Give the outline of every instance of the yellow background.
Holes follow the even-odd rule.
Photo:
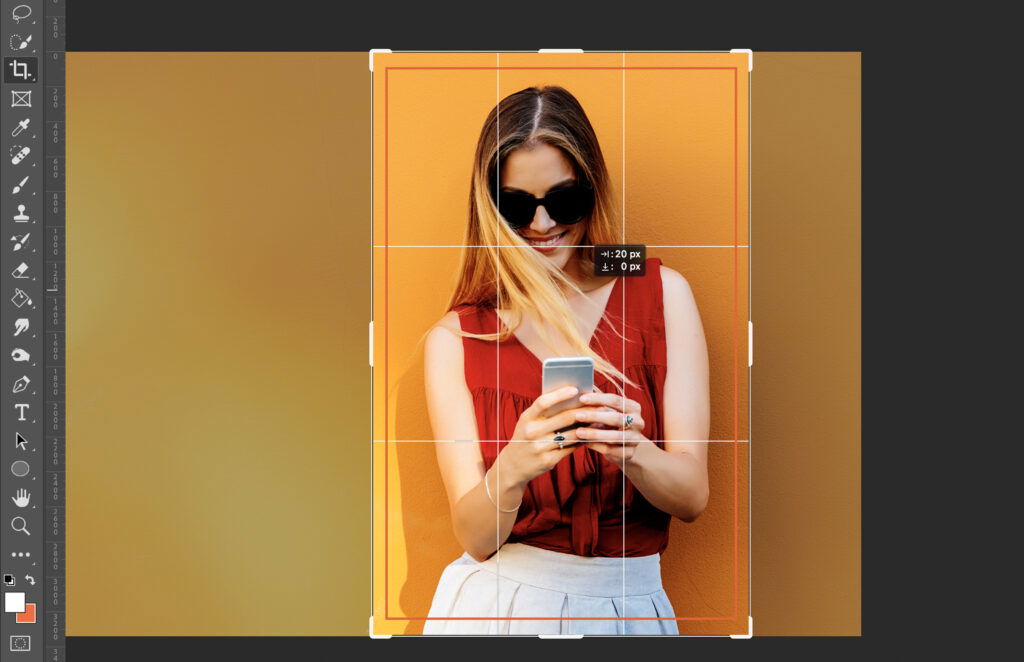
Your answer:
[[[423,388],[421,337],[445,312],[464,231],[472,158],[483,120],[499,98],[528,86],[560,84],[579,98],[599,137],[617,200],[624,200],[627,242],[649,244],[648,255],[658,257],[690,280],[704,322],[711,364],[712,440],[734,440],[734,415],[739,414],[738,439],[747,440],[747,56],[682,54],[489,54],[447,55],[411,54],[379,55],[375,58],[375,439],[384,439],[385,387],[389,391],[387,430],[387,470],[387,603],[385,612],[384,448],[379,441],[375,450],[375,630],[379,633],[420,633],[424,617],[443,567],[461,553],[451,528],[447,501],[435,459]],[[713,498],[697,523],[673,522],[669,547],[662,559],[664,581],[678,617],[724,619],[680,621],[681,633],[747,633],[747,444],[712,443],[708,462]],[[739,391],[734,390],[734,330],[738,333]],[[721,69],[620,69],[625,67],[725,67]],[[490,67],[485,69],[401,69],[401,67]],[[493,69],[500,67],[560,67],[548,69]],[[581,70],[562,69],[576,66],[608,68]]]
[[[352,90],[366,93],[366,59],[352,54],[214,53],[69,53],[67,59],[68,264],[67,345],[67,633],[71,635],[310,635],[365,633],[369,609],[369,527],[369,387],[366,344],[369,315],[368,104],[352,103]]]
[[[368,379],[365,326],[369,318],[369,84],[366,53],[69,53],[67,57],[68,183],[68,418],[67,621],[68,635],[365,635],[371,607]],[[752,609],[756,634],[860,634],[860,56],[856,53],[757,53],[751,82],[754,243],[751,275],[756,356],[752,374]],[[441,495],[434,466],[422,473],[436,482],[428,494]],[[454,221],[464,219],[464,199]]]

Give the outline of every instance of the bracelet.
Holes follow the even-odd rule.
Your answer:
[[[488,482],[489,468],[486,472],[483,480],[487,496],[490,501],[499,512],[506,513],[516,513],[522,504],[522,499],[518,505],[512,509],[508,510],[503,509],[499,506],[491,495]]]

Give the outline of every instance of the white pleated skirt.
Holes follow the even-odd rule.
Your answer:
[[[480,563],[465,554],[446,567],[439,582],[424,628],[424,634],[471,635],[495,634],[504,635],[573,634],[596,635],[678,635],[674,612],[662,585],[659,555],[620,558],[586,557],[550,551],[519,543],[508,543],[488,560]]]

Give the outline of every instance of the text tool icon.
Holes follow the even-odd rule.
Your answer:
[[[18,516],[11,519],[11,528],[16,532],[23,533],[28,536],[32,536],[31,535],[27,528],[27,522],[24,517]]]
[[[12,195],[20,192],[31,176],[27,175],[12,189]]]
[[[15,292],[11,299],[12,303],[19,309],[25,305],[32,305],[32,300],[24,291],[19,288],[15,288]]]
[[[15,331],[13,335],[16,336],[20,335],[23,332],[28,330],[30,326],[30,321],[26,318],[18,318],[15,322]]]
[[[22,249],[28,241],[30,233],[26,233],[22,235],[15,235],[11,237],[11,241],[14,242],[13,248],[13,252],[16,252]]]

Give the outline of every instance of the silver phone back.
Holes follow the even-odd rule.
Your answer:
[[[594,363],[592,357],[556,357],[543,360],[542,394],[567,386],[573,386],[577,388],[580,394],[593,391],[593,383]],[[556,404],[547,410],[544,415],[549,417],[564,410],[579,407],[579,394],[569,400]]]

